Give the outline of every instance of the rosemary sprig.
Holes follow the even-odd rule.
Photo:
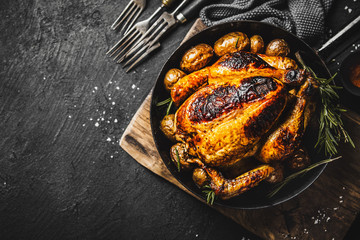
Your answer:
[[[335,158],[326,159],[313,164],[304,169],[292,174],[284,179],[285,180],[277,184],[275,189],[269,194],[268,195],[269,198],[273,197],[276,193],[278,193],[280,189],[281,189],[288,183],[292,180],[300,175],[304,174],[313,169],[319,166],[339,159],[343,157],[341,156],[339,156]]]
[[[213,191],[209,185],[205,185],[203,188],[205,189],[202,191],[205,195],[206,197],[206,201],[209,205],[213,205],[214,202],[216,198],[215,192]]]
[[[156,105],[157,107],[162,106],[170,102],[171,100],[171,98],[167,98],[169,99],[166,99],[162,101],[157,103]]]
[[[297,59],[305,70],[307,70],[319,84],[320,95],[321,99],[321,106],[319,122],[319,130],[317,144],[316,142],[315,147],[319,150],[325,149],[324,150],[326,156],[330,156],[334,155],[338,153],[337,147],[338,147],[340,141],[343,139],[345,143],[348,142],[355,148],[355,146],[351,138],[348,133],[345,129],[341,117],[341,113],[347,111],[340,107],[339,100],[339,96],[334,89],[339,89],[342,87],[331,85],[336,75],[335,73],[331,78],[327,79],[318,77],[315,73],[310,67],[306,66],[298,51],[295,55]]]
[[[166,114],[167,116],[170,112],[173,102],[171,98],[167,98],[169,99],[166,99],[162,101],[157,103],[156,106],[159,107],[164,105],[169,104],[167,108]]]
[[[175,151],[177,159],[177,167],[179,173],[181,171],[180,160],[179,154],[177,148],[175,148]]]
[[[169,114],[173,103],[173,101],[171,100],[168,106],[166,114],[167,116]]]

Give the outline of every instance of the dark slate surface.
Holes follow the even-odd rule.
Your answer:
[[[111,0],[48,1],[44,0],[0,0],[0,213],[0,239],[237,239],[258,239],[238,225],[139,165],[118,146],[118,141],[135,112],[149,92],[162,65],[179,44],[193,22],[180,27],[163,42],[162,50],[131,73],[125,74],[124,70],[105,56],[105,52],[120,36],[108,28],[127,2]],[[329,21],[331,27],[335,33],[350,19],[360,12],[358,3],[351,1],[336,3]],[[148,1],[147,11],[141,17],[147,17],[159,5],[159,1]],[[332,70],[336,72],[341,56],[331,63]],[[344,9],[345,4],[353,9],[352,14]],[[350,46],[344,51],[345,55],[356,47]],[[354,41],[359,42],[358,34]]]

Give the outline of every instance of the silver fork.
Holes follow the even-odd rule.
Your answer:
[[[158,36],[160,32],[164,32],[168,30],[170,28],[175,25],[176,21],[175,17],[176,15],[190,0],[183,0],[179,6],[172,12],[171,13],[165,12],[160,16],[157,20],[137,41],[117,62],[118,63],[120,63],[133,54],[137,51],[145,46],[151,46],[148,43]]]
[[[130,0],[130,1],[122,12],[111,26],[111,29],[115,30],[126,20],[121,30],[122,32],[128,25],[128,28],[132,26],[143,11],[145,8],[146,4],[146,0]]]
[[[138,23],[137,23],[127,31],[126,31],[124,36],[105,54],[109,55],[111,57],[115,55],[114,60],[115,60],[120,57],[122,53],[123,53],[131,47],[133,43],[139,39],[149,28],[151,23],[154,19],[164,8],[168,8],[178,1],[179,0],[162,0],[162,3],[160,7],[147,19]]]

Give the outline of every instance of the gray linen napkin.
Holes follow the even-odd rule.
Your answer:
[[[325,28],[324,24],[326,15],[330,8],[334,0],[251,0],[234,0],[234,2],[229,4],[216,4],[208,6],[201,10],[200,17],[207,26],[238,20],[255,20],[270,23],[280,27],[295,34],[300,38],[309,43],[313,43],[325,34]]]

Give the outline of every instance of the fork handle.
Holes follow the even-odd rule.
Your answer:
[[[174,4],[180,0],[162,0],[162,6],[163,4],[166,8],[170,8]]]
[[[186,22],[188,20],[193,18],[197,16],[201,8],[207,4],[208,4],[215,0],[194,0],[190,3],[188,4],[184,10],[175,17],[182,23]]]

